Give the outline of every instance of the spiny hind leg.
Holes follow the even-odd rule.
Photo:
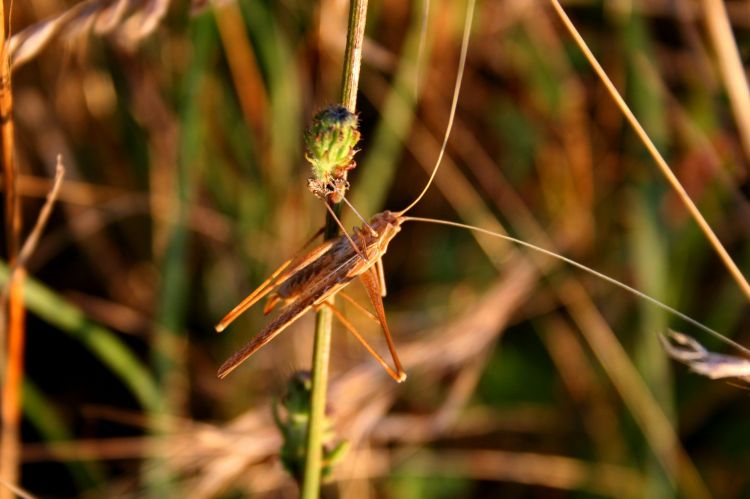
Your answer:
[[[402,380],[406,378],[406,374],[402,367],[401,363],[398,357],[394,343],[386,319],[377,273],[372,267],[359,276],[361,281],[364,285],[377,316],[384,334],[390,352],[397,370]]]

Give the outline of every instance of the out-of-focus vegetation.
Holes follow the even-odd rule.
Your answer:
[[[278,462],[281,440],[270,411],[293,372],[310,367],[312,315],[300,320],[223,381],[216,379],[217,366],[265,323],[258,306],[219,337],[212,332],[216,321],[302,245],[323,224],[325,209],[306,189],[309,172],[302,154],[303,132],[313,114],[338,98],[348,1],[304,1],[128,2],[32,0],[13,4],[13,33],[48,19],[58,33],[15,69],[12,83],[20,192],[27,233],[51,185],[56,156],[62,153],[67,172],[52,219],[29,263],[20,486],[43,497],[183,496],[188,497],[294,496],[297,488]],[[388,316],[409,379],[397,386],[341,327],[335,333],[329,407],[333,433],[351,444],[325,493],[342,497],[750,497],[750,401],[745,387],[700,378],[667,360],[656,335],[670,327],[694,335],[715,351],[722,345],[628,294],[555,262],[458,229],[409,222],[385,256]],[[742,343],[750,346],[748,303],[652,163],[546,1],[486,0],[478,5],[456,122],[437,182],[414,213],[501,230],[548,247],[642,289]],[[667,2],[566,2],[570,16],[742,270],[750,268],[749,162],[737,117],[750,112],[729,99],[720,68],[727,47],[716,47],[704,21],[709,0]],[[367,217],[385,208],[401,209],[418,195],[437,157],[454,87],[464,1],[371,1],[359,102],[362,142],[352,180],[352,203]],[[750,62],[750,12],[742,1],[725,2],[741,59]],[[378,326],[344,303],[349,318],[385,353]],[[368,300],[356,283],[347,291],[362,304]],[[345,208],[346,226],[360,222]]]

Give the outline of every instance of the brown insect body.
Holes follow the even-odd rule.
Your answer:
[[[355,227],[350,237],[359,250],[365,261],[357,254],[348,238],[343,234],[336,238],[330,249],[320,257],[296,272],[280,285],[270,295],[264,313],[270,312],[279,300],[292,301],[313,283],[324,279],[333,273],[348,282],[370,268],[387,250],[389,242],[400,230],[401,220],[390,211],[386,211],[373,216],[370,225],[377,234],[375,235],[365,227]]]
[[[284,305],[276,316],[262,328],[260,332],[232,356],[220,368],[218,374],[222,379],[254,353],[312,308],[316,308],[351,282],[355,277],[361,277],[369,293],[372,288],[373,275],[379,290],[384,289],[384,284],[372,269],[386,251],[390,242],[401,229],[402,219],[399,215],[386,210],[371,218],[370,226],[355,227],[350,235],[342,235],[315,248],[306,254],[281,266],[277,271],[225,317],[215,328],[220,332],[237,317],[265,295],[269,296],[263,312],[269,314],[282,300]],[[400,380],[405,378],[398,361],[394,357],[399,373],[394,377]],[[389,336],[381,310],[376,310],[381,323]],[[369,294],[372,301],[374,293]]]

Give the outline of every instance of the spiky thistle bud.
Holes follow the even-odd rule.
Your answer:
[[[283,437],[283,444],[280,453],[281,462],[298,483],[302,483],[305,461],[306,441],[310,416],[310,397],[312,386],[310,371],[298,371],[292,375],[287,385],[287,391],[282,400],[272,406],[274,420]],[[348,441],[341,441],[334,445],[331,442],[335,437],[331,422],[326,418],[324,422],[323,438],[326,443],[323,449],[323,457],[321,473],[324,478],[328,477],[332,471],[333,466],[341,459],[348,448]]]
[[[306,130],[305,137],[306,159],[311,163],[313,176],[309,181],[310,190],[321,198],[333,193],[341,197],[348,186],[345,177],[347,171],[355,167],[356,163],[353,158],[357,151],[355,147],[360,139],[357,116],[341,105],[333,105],[322,110],[314,116],[312,125]],[[340,199],[333,199],[337,203]]]

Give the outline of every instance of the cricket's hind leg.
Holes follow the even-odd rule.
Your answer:
[[[341,323],[364,347],[378,362],[393,379],[398,382],[402,382],[406,379],[406,375],[401,368],[399,363],[396,360],[397,371],[394,371],[387,363],[374,349],[360,333],[352,323],[345,317],[343,313],[334,306],[326,302],[320,304],[330,309],[334,315]]]

